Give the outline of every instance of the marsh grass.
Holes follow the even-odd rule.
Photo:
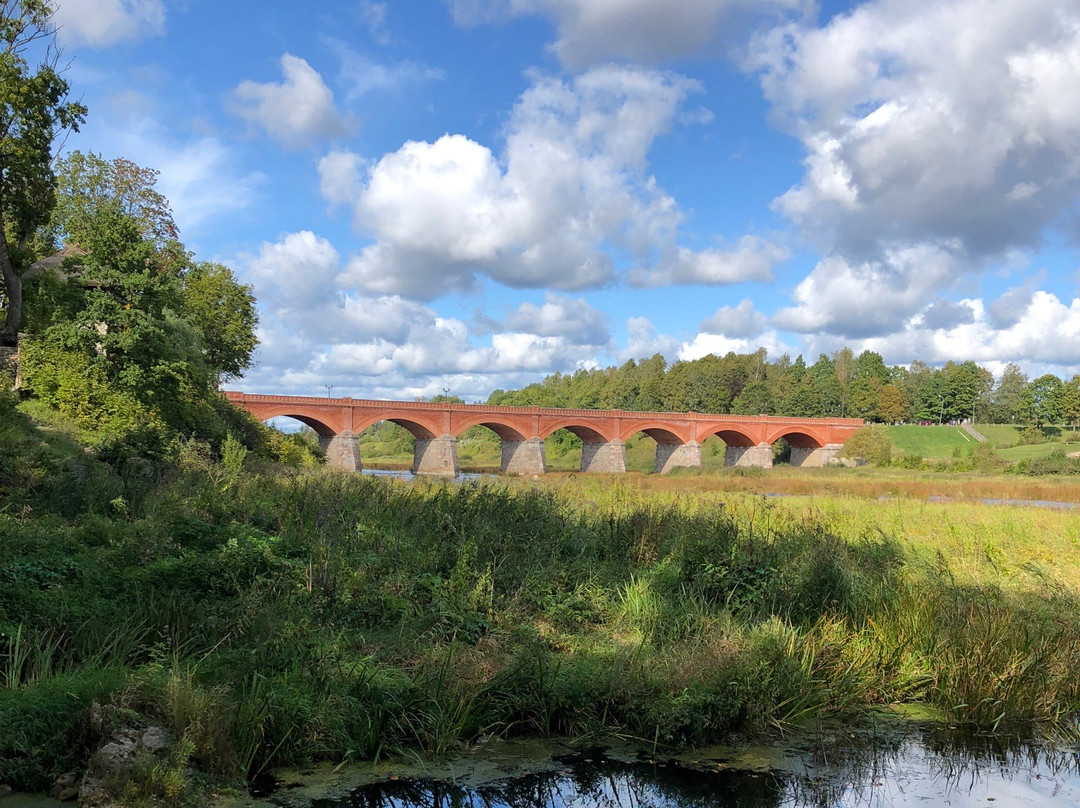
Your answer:
[[[775,500],[738,488],[773,478],[552,477],[541,482],[415,483],[315,471],[246,471],[234,460],[229,467],[189,467],[113,515],[0,514],[0,781],[36,789],[87,752],[101,714],[113,721],[161,721],[176,740],[182,762],[221,777],[252,776],[272,766],[376,757],[409,747],[437,756],[487,734],[566,733],[584,738],[618,735],[666,745],[712,742],[731,732],[772,732],[825,716],[854,717],[873,705],[927,701],[955,720],[992,728],[1004,722],[1066,722],[1080,709],[1080,563],[1075,562],[1080,530],[1074,513],[924,503],[904,496],[885,502],[838,492]],[[133,802],[177,793],[177,759],[150,766]]]

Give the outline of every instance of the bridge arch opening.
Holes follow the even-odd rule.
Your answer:
[[[358,471],[363,469],[356,434],[349,432],[338,432],[327,422],[309,413],[277,413],[262,419],[268,426],[285,434],[287,441],[295,442],[295,449],[290,449],[287,443],[280,447],[281,459],[289,465],[303,465],[311,461],[304,456],[304,450],[314,450],[315,455],[324,457],[327,467],[350,471]]]
[[[792,467],[824,465],[820,452],[824,447],[824,443],[814,436],[806,432],[795,429],[790,429],[774,436],[772,441],[773,463],[777,465],[787,465]]]
[[[626,436],[625,441],[626,465],[627,470],[645,473],[664,473],[676,467],[691,466],[700,466],[700,451],[696,445],[686,446],[684,439],[672,430],[657,426],[643,428]]]
[[[303,435],[313,433],[320,438],[331,438],[336,434],[332,427],[313,417],[301,415],[281,414],[263,419],[264,424],[286,434],[296,434]]]
[[[458,441],[458,455],[462,471],[498,471],[514,474],[524,474],[543,473],[545,469],[542,442],[536,439],[530,443],[528,438],[518,430],[507,424],[491,420],[480,420],[460,428],[456,437]]]
[[[388,422],[396,425],[404,429],[416,439],[429,440],[436,438],[435,433],[421,423],[402,417],[384,419]]]
[[[706,468],[741,466],[765,466],[771,463],[766,461],[764,448],[759,446],[753,437],[740,430],[722,426],[707,431],[700,439],[702,464]]]
[[[590,462],[596,455],[600,448],[609,444],[609,438],[598,431],[587,426],[570,423],[561,426],[542,435],[547,467],[554,471],[589,471]]]
[[[397,470],[410,468],[414,455],[415,437],[407,428],[388,420],[382,420],[370,424],[359,432],[358,436],[360,448],[366,458],[373,458],[364,462],[372,469]]]

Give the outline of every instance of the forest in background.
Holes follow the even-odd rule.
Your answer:
[[[1020,423],[1038,426],[1075,423],[1080,417],[1080,374],[1066,381],[1050,373],[1031,380],[1017,364],[1009,363],[998,378],[972,361],[948,362],[938,369],[916,358],[909,366],[887,366],[880,354],[866,350],[856,356],[847,346],[808,365],[801,355],[793,359],[785,354],[770,363],[765,348],[749,354],[708,355],[700,359],[667,364],[662,355],[605,368],[550,375],[540,382],[515,391],[496,390],[488,397],[487,404],[643,411],[693,412],[750,415],[760,414],[805,417],[855,417],[878,423],[942,422]]]

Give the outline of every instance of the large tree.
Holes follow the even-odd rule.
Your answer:
[[[1021,419],[1036,427],[1060,423],[1063,419],[1062,393],[1064,385],[1058,377],[1052,374],[1045,374],[1029,383],[1025,389],[1021,401],[1019,412]]]
[[[54,144],[59,132],[76,129],[84,119],[86,110],[82,104],[68,100],[69,85],[58,69],[52,4],[46,0],[4,0],[0,5],[0,171],[0,263],[6,307],[5,321],[0,333],[0,342],[11,344],[16,340],[22,317],[22,274],[33,259],[29,247],[34,236],[49,219],[55,203],[55,179],[52,166]]]
[[[179,233],[168,201],[156,186],[159,175],[157,170],[141,166],[124,158],[108,160],[97,154],[74,151],[62,159],[56,166],[56,206],[52,218],[50,235],[66,244],[73,244],[85,248],[99,208],[105,203],[115,204],[122,213],[132,218],[139,226],[143,238],[152,242],[160,248],[179,240]]]
[[[255,330],[258,320],[254,297],[250,287],[239,283],[229,268],[217,263],[198,263],[183,275],[183,313],[202,333],[204,361],[211,372],[220,380],[232,379],[240,376],[251,364],[251,355],[257,343]]]

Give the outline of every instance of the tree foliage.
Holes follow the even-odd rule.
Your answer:
[[[74,151],[59,162],[56,169],[56,204],[51,223],[51,236],[58,242],[86,247],[86,240],[91,238],[97,212],[104,204],[115,205],[119,211],[136,222],[143,238],[161,247],[179,240],[179,232],[174,220],[169,202],[156,188],[159,171],[143,167],[125,158],[105,159],[97,154]]]
[[[69,85],[57,68],[57,52],[54,47],[55,28],[52,22],[53,6],[45,0],[7,0],[0,5],[0,268],[4,284],[6,311],[0,341],[12,343],[22,323],[22,274],[34,258],[29,249],[34,236],[48,220],[55,203],[55,177],[51,166],[54,142],[59,132],[68,129],[77,130],[87,111],[82,104],[68,100]]]
[[[236,425],[230,426],[233,409],[215,391],[220,380],[238,375],[250,365],[257,319],[251,289],[238,283],[230,270],[219,264],[195,262],[176,237],[166,201],[156,202],[156,174],[124,161],[105,162],[96,158],[68,160],[61,193],[69,197],[58,208],[54,232],[80,248],[66,259],[60,273],[43,272],[36,276],[30,301],[24,377],[30,391],[95,433],[100,441],[137,443],[144,452],[159,449],[170,436],[197,436],[219,444]],[[121,172],[105,182],[111,166]],[[133,204],[132,199],[149,200],[153,205]]]
[[[1045,378],[1029,384],[1016,365],[1008,365],[996,386],[992,374],[972,361],[950,362],[938,369],[916,359],[908,366],[887,366],[879,354],[867,350],[857,356],[849,349],[841,349],[810,364],[800,355],[793,360],[786,354],[771,362],[763,350],[750,354],[709,355],[693,361],[678,361],[667,368],[662,356],[626,362],[621,366],[579,371],[569,375],[557,373],[517,391],[495,390],[488,403],[593,409],[656,410],[726,414],[810,417],[858,417],[873,423],[895,424],[909,421],[956,422],[971,419],[1012,423],[1031,417],[1032,409],[1022,410],[1020,403],[1025,398],[1042,401],[1047,395],[1039,386],[1048,384]],[[1080,420],[1080,375],[1067,385],[1059,380],[1051,396],[1054,403],[1040,408],[1042,423]]]
[[[228,267],[217,263],[197,263],[183,277],[183,307],[189,319],[202,333],[203,358],[210,370],[221,380],[237,378],[251,366],[251,355],[257,343],[255,332],[258,320],[254,296],[249,286],[240,284]]]
[[[839,456],[885,468],[890,465],[892,454],[892,445],[886,429],[883,425],[875,424],[858,429],[847,439]]]

